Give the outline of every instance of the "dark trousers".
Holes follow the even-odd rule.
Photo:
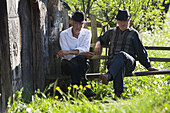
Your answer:
[[[72,75],[71,76],[72,85],[80,85],[80,81],[82,78],[82,84],[84,87],[87,83],[87,79],[86,81],[85,75],[88,69],[88,66],[86,57],[83,55],[80,55],[76,56],[77,57],[71,59],[70,61],[65,59],[62,60],[61,65],[61,70],[64,74],[68,75]]]
[[[122,93],[123,91],[123,80],[126,73],[132,72],[135,68],[136,64],[136,60],[131,56],[127,53],[122,51],[120,53],[115,56],[111,59],[109,59],[107,63],[108,71],[111,75],[111,80],[113,80],[113,85],[115,90],[115,94],[117,92]]]

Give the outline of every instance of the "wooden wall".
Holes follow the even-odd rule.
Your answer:
[[[1,39],[0,44],[0,80],[1,78],[0,85],[0,94],[1,92],[0,101],[0,106],[1,112],[5,112],[8,99],[13,94],[17,91],[24,87],[25,100],[31,100],[31,94],[33,94],[34,90],[39,89],[44,90],[45,86],[45,76],[55,74],[53,75],[59,76],[60,70],[59,64],[59,60],[56,60],[55,55],[60,49],[58,39],[59,41],[59,34],[62,29],[66,26],[65,18],[63,18],[63,10],[62,3],[58,0],[0,0],[0,35]]]

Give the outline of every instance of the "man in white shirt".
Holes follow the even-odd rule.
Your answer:
[[[87,59],[91,58],[94,54],[90,52],[89,53],[91,38],[91,34],[90,30],[83,28],[86,21],[85,20],[84,13],[80,12],[75,12],[71,19],[72,19],[71,24],[72,26],[69,28],[65,30],[60,33],[60,41],[59,39],[61,50],[57,53],[57,57],[58,57],[62,59],[61,66],[62,73],[63,72],[68,75],[71,75],[72,85],[80,85],[80,81],[82,77],[83,78],[82,83],[83,87],[87,85],[87,81],[85,79],[85,75],[88,68],[87,61]],[[84,93],[86,97],[91,97],[96,95],[91,89],[87,88],[85,89],[87,89]]]

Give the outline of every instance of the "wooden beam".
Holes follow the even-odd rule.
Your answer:
[[[170,70],[162,70],[158,71],[147,71],[133,72],[128,74],[124,77],[140,76],[154,75],[166,74],[170,74]],[[95,79],[93,78],[99,78],[99,75],[103,74],[101,73],[90,73],[86,74],[86,75],[88,79],[91,78]]]
[[[166,62],[170,62],[170,58],[150,58],[152,57],[148,58],[151,60],[149,61],[153,61]]]
[[[143,46],[148,50],[170,50],[170,47],[166,47],[158,46]],[[95,43],[93,43],[89,46],[91,47],[95,47]],[[110,46],[103,45],[105,46],[102,46],[106,48],[107,47],[108,48]]]
[[[96,16],[92,14],[90,14],[91,22],[92,23],[94,24],[91,24],[92,38],[92,43],[95,43],[95,41],[97,38],[97,29]],[[100,67],[99,59],[94,59],[96,60],[90,60],[90,70],[88,71],[93,72],[99,72],[99,65]],[[92,48],[90,48],[90,51],[94,52],[94,49]]]
[[[155,75],[166,74],[170,74],[170,70],[161,70],[159,71],[145,71],[133,72],[128,74],[127,73],[125,77],[140,76]],[[67,75],[58,76],[54,75],[48,75],[47,74],[46,79],[50,80],[51,78],[51,80],[56,79],[71,79],[71,76]],[[88,79],[93,79],[97,78],[97,80],[102,73],[87,73],[86,75]]]
[[[146,46],[144,47],[148,50],[170,50],[170,47],[166,47],[154,46]]]
[[[170,58],[157,58],[149,57],[150,61],[154,61],[165,62],[170,62]],[[97,58],[95,59],[108,59],[110,57],[108,56],[101,56]],[[137,58],[137,60],[138,60],[138,59]]]
[[[170,74],[170,70],[161,70],[159,71],[144,71],[138,72],[134,72],[130,74],[127,74],[126,77],[135,76],[140,76],[153,75],[167,74]]]

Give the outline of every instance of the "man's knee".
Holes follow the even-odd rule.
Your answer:
[[[83,55],[78,55],[77,58],[82,61],[86,61],[88,59]]]
[[[128,55],[129,55],[129,54],[123,51],[120,51],[119,55],[124,57]]]
[[[136,65],[136,61],[135,60],[132,56],[127,53],[123,51],[121,51],[120,54],[120,56],[122,56],[124,60],[125,65],[126,63],[126,68],[127,72],[129,72],[133,71]]]
[[[122,59],[126,58],[127,53],[123,51],[119,52],[116,56],[117,57],[120,59]]]
[[[127,60],[128,59],[134,59],[131,55],[123,51],[121,51],[118,55],[118,57],[121,57]]]

